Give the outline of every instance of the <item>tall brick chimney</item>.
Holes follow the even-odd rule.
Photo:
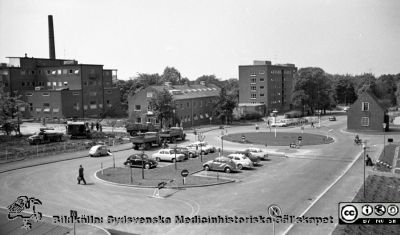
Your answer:
[[[55,47],[54,36],[53,19],[52,15],[48,15],[48,19],[49,37],[49,58],[54,60],[55,58],[56,60],[55,53]]]

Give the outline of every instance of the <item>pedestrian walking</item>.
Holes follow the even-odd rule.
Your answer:
[[[100,123],[99,126],[100,132],[102,132],[102,125]]]
[[[96,122],[96,130],[99,131],[99,122]]]
[[[365,162],[366,166],[373,166],[374,165],[371,158],[370,158],[368,154],[366,156]]]
[[[314,123],[312,122],[311,122],[311,127],[315,128],[314,127]]]
[[[84,178],[84,169],[81,164],[78,171],[78,176],[77,181],[78,179],[78,183],[79,185],[82,180],[83,182],[86,186],[86,182]]]
[[[94,124],[95,123],[91,122],[91,130],[95,129],[94,128]]]

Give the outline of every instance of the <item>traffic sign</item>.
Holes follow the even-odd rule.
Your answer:
[[[298,141],[302,141],[302,136],[299,136],[298,139]]]
[[[272,204],[274,205],[270,205],[268,208],[268,212],[271,217],[276,218],[276,217],[281,215],[281,210],[279,206]]]
[[[181,171],[181,176],[183,177],[187,177],[189,175],[189,171],[186,169],[185,169]]]

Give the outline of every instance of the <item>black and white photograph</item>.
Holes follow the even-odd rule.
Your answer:
[[[400,234],[400,0],[81,0],[0,0],[0,234],[55,235],[265,235],[307,235]]]

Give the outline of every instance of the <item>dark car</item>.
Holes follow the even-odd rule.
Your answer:
[[[144,154],[142,159],[142,155],[140,154],[134,154],[130,156],[129,156],[125,162],[124,163],[125,166],[136,167],[143,167],[146,169],[154,168],[156,167],[158,163],[155,160],[148,158],[148,156]]]
[[[185,155],[185,160],[188,160],[186,159],[197,157],[197,155],[196,151],[188,149],[189,148],[183,147],[176,147],[177,154],[181,153]]]
[[[254,155],[249,151],[237,151],[234,153],[239,154],[241,154],[247,157],[252,161],[254,165],[260,165],[261,163],[261,157]]]
[[[203,165],[204,170],[208,171],[211,170],[219,171],[223,171],[227,173],[234,172],[238,171],[236,164],[230,159],[226,157],[222,156],[220,157],[218,157],[213,160],[208,161],[205,163]]]

